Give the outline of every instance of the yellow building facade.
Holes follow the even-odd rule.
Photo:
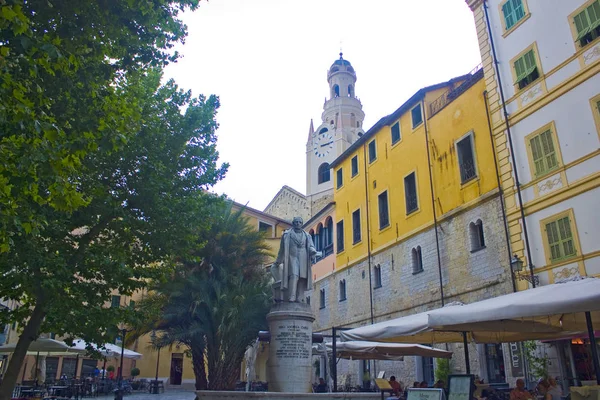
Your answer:
[[[436,308],[454,301],[470,302],[511,292],[513,288],[505,222],[499,190],[485,99],[484,71],[479,67],[470,73],[420,90],[390,115],[382,118],[330,166],[333,179],[335,208],[333,225],[336,259],[334,272],[317,277],[310,304],[316,317],[315,330],[330,334],[332,327],[355,327]],[[398,377],[405,382],[433,380],[433,361],[407,357],[403,362],[377,362],[377,369]],[[356,384],[361,381],[364,363],[341,361],[338,370],[338,379],[349,379]],[[488,358],[502,358],[502,345],[499,357],[495,349],[478,349],[482,359],[471,360],[471,370],[485,377]],[[460,345],[450,345],[456,347],[453,359],[455,372],[465,368]]]

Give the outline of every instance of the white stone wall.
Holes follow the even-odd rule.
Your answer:
[[[306,221],[310,218],[310,208],[306,197],[295,193],[289,190],[283,189],[285,190],[280,191],[276,197],[263,212],[287,221],[292,221],[293,217],[300,216]]]

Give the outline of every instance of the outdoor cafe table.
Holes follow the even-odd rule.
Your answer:
[[[600,386],[588,386],[574,387],[570,387],[571,399],[574,400],[600,400]]]
[[[64,394],[63,392],[67,389],[68,389],[68,386],[51,386],[49,389],[50,394],[54,396],[60,396]]]

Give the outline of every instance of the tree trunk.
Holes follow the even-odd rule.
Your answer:
[[[0,385],[0,400],[11,400],[13,390],[16,383],[21,366],[26,356],[27,351],[32,341],[37,339],[39,332],[38,332],[45,316],[45,313],[39,305],[36,305],[29,320],[26,324],[21,335],[20,336],[15,349],[9,363],[8,367]]]
[[[208,390],[208,385],[205,366],[205,358],[203,350],[195,349],[190,347],[192,355],[192,365],[195,377],[195,386],[196,390]]]

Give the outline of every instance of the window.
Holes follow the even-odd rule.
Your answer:
[[[336,171],[336,185],[337,189],[341,188],[343,185],[343,170],[344,169],[340,168]]]
[[[319,223],[317,227],[316,232],[314,244],[317,251],[321,251],[323,247],[322,248],[323,238],[323,227],[322,223]]]
[[[136,301],[132,300],[130,300],[129,304],[129,308],[131,309],[135,309]]]
[[[381,269],[380,265],[376,265],[374,268],[374,288],[376,289],[382,287],[382,280]]]
[[[522,0],[507,0],[502,6],[502,11],[504,18],[506,31],[510,29],[519,21],[525,16],[525,10],[523,6]]]
[[[306,296],[306,302],[309,306],[311,304],[311,300],[310,296]]]
[[[481,249],[485,248],[485,244],[483,226],[482,222],[479,218],[475,223],[471,222],[469,225],[469,231],[471,246],[471,252],[475,252]]]
[[[379,228],[382,229],[390,225],[389,217],[388,200],[388,195],[387,191],[386,191],[378,195],[379,217]]]
[[[556,169],[559,165],[551,129],[547,129],[541,133],[533,136],[529,140],[530,153],[534,171],[535,177],[541,177]]]
[[[514,61],[514,70],[516,78],[515,83],[519,89],[523,89],[533,82],[537,80],[540,76],[536,61],[534,49],[531,49]]]
[[[358,156],[354,156],[351,161],[351,169],[352,177],[358,175]]]
[[[325,289],[321,289],[320,292],[320,309],[324,309],[326,305],[325,298]]]
[[[319,134],[323,134],[327,132],[328,132],[328,128],[327,127],[323,127],[319,132]]]
[[[560,261],[577,255],[571,224],[571,216],[564,214],[555,219],[544,223],[545,227],[547,242],[549,250],[550,261],[555,262]]]
[[[328,163],[324,163],[319,166],[318,173],[318,184],[325,183],[323,182],[328,182],[330,179],[330,167]]]
[[[418,208],[418,203],[416,186],[416,182],[415,173],[413,172],[404,178],[405,197],[406,209],[406,213],[407,215],[417,210]]]
[[[421,246],[417,246],[417,247],[412,249],[411,253],[412,257],[412,264],[413,274],[415,274],[419,273],[423,271],[422,256]]]
[[[467,136],[457,142],[456,146],[457,150],[459,167],[461,180],[463,184],[473,179],[477,176],[475,160],[473,149],[473,138],[472,134],[468,134]]]
[[[412,121],[412,125],[413,129],[420,125],[423,121],[421,106],[420,102],[418,105],[411,110]]]
[[[332,97],[338,97],[340,96],[340,92],[339,87],[336,83],[336,85],[334,85],[333,90],[334,91],[333,95],[335,95]]]
[[[391,128],[391,134],[392,144],[394,144],[398,142],[401,138],[399,121],[398,120]]]
[[[374,162],[375,161],[377,157],[376,150],[376,141],[374,140],[370,142],[369,142],[368,146],[369,162],[370,163]]]
[[[345,280],[341,280],[339,283],[339,302],[344,301],[347,299],[346,294],[346,282]]]
[[[428,383],[429,387],[433,385],[435,381],[435,374],[434,361],[432,357],[422,357],[422,366],[423,380]]]
[[[273,226],[270,224],[259,221],[259,231],[265,233],[266,237],[271,237],[273,233]]]
[[[348,96],[350,97],[354,97],[354,90],[353,85],[348,85]]]
[[[344,250],[344,225],[343,220],[337,222],[336,227],[337,250],[338,254]]]
[[[121,297],[117,295],[113,295],[111,298],[111,306],[112,308],[116,308],[120,307],[120,301]]]
[[[577,35],[575,40],[583,47],[590,43],[600,36],[600,0],[595,0],[572,18],[574,23]]]
[[[361,227],[360,214],[360,210],[361,209],[357,210],[352,213],[353,231],[353,244],[355,244],[361,241]]]

